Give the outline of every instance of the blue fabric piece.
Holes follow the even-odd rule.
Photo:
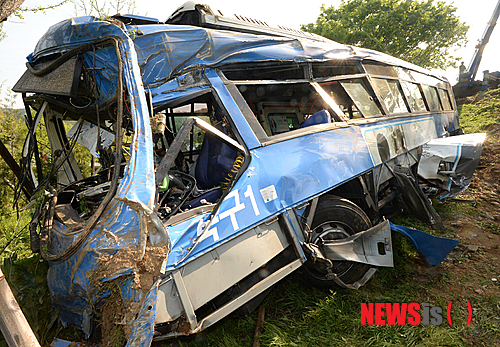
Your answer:
[[[331,123],[331,117],[328,111],[326,110],[322,110],[315,113],[305,120],[303,124],[302,123],[301,128],[305,128],[314,125],[327,123]]]
[[[231,147],[223,142],[217,137],[206,132],[205,135],[202,146],[195,169],[195,177],[200,188],[205,189],[209,189],[221,184],[229,172],[237,156],[237,152]],[[214,126],[227,135],[227,130],[220,123]]]
[[[419,230],[390,223],[391,230],[395,231],[409,238],[409,239],[425,262],[429,266],[435,266],[440,264],[446,257],[459,243],[459,241],[451,239],[434,236]]]

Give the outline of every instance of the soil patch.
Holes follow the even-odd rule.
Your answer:
[[[110,256],[101,256],[98,260],[98,266],[93,277],[92,282],[99,292],[104,293],[105,291],[109,292],[109,296],[106,300],[105,304],[100,309],[102,345],[106,347],[123,346],[130,335],[132,326],[131,325],[141,308],[143,302],[133,302],[129,301],[123,297],[120,288],[120,283],[130,276],[122,276],[116,279],[102,283],[100,280],[111,277],[123,269],[133,269],[135,273],[132,275],[132,288],[142,290],[144,298],[153,285],[156,278],[160,276],[161,267],[166,257],[168,250],[168,246],[160,245],[153,247],[147,246],[143,257],[141,250],[122,249]]]
[[[440,298],[447,302],[451,300],[457,300],[466,311],[466,302],[477,298],[500,297],[500,269],[499,265],[500,255],[500,166],[498,159],[500,155],[500,146],[490,133],[484,144],[481,159],[473,177],[469,189],[457,197],[470,202],[446,202],[458,206],[452,206],[452,212],[446,213],[443,219],[447,232],[454,232],[460,243],[447,259],[436,269],[421,269],[420,271],[427,274],[438,271],[447,274],[448,281],[437,283],[429,289],[432,295]],[[496,124],[489,129],[500,134],[500,125]]]

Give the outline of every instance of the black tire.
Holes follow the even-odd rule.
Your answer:
[[[354,234],[371,228],[372,224],[369,218],[363,210],[351,201],[335,196],[325,196],[320,198],[312,224],[309,239],[310,243],[320,244],[322,239],[332,240],[346,238]],[[345,284],[351,284],[361,279],[370,268],[370,265],[355,262],[345,261],[332,261],[332,270]],[[302,274],[302,279],[306,284],[325,289],[335,286],[335,281],[326,279],[325,275],[327,274],[325,267],[313,262],[312,260],[307,260],[303,267]]]

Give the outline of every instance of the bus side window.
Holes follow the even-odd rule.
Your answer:
[[[329,107],[327,103],[318,94],[310,83],[286,83],[238,84],[238,89],[266,133],[269,136],[277,135],[300,129],[303,123],[312,115]],[[329,121],[336,121],[336,119],[330,117]],[[331,116],[334,112],[329,113]]]
[[[363,116],[358,108],[346,92],[341,86],[339,81],[323,82],[320,85],[333,99],[342,111],[346,117],[350,119],[363,118]]]
[[[397,80],[389,80],[378,78],[373,78],[372,80],[387,109],[390,114],[403,113],[408,112],[403,96],[400,91],[399,84]]]
[[[417,84],[405,81],[400,81],[405,95],[409,103],[411,111],[414,112],[426,111],[426,107],[423,98],[422,94],[418,85]]]
[[[437,111],[441,110],[440,104],[436,88],[426,85],[422,84],[422,88],[425,96],[427,100],[430,111]]]
[[[381,116],[382,112],[381,110],[375,101],[376,99],[374,95],[367,87],[367,83],[360,79],[354,79],[350,80],[341,81],[340,83],[354,103],[354,104],[364,117],[372,117]]]
[[[444,110],[448,111],[453,110],[452,104],[449,97],[447,90],[440,88],[438,88],[439,96],[440,96],[442,105]]]

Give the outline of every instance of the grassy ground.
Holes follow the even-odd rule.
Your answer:
[[[450,272],[442,269],[429,269],[422,265],[405,239],[396,234],[394,242],[396,252],[394,269],[380,269],[374,279],[358,291],[337,289],[329,291],[322,291],[301,285],[296,276],[292,277],[279,284],[263,304],[266,313],[262,334],[259,339],[261,346],[457,346],[473,345],[496,346],[500,340],[499,317],[500,311],[498,295],[486,298],[457,296],[452,298],[454,303],[451,314],[454,326],[449,326],[445,318],[441,325],[368,326],[361,325],[360,312],[361,303],[374,302],[398,303],[409,302],[428,303],[432,306],[440,306],[445,313],[449,300],[429,288],[444,288],[457,279],[450,276]],[[257,316],[256,312],[248,317],[232,315],[211,329],[196,336],[178,340],[158,343],[154,346],[252,346]],[[467,327],[467,300],[471,301],[474,312],[473,323]],[[458,254],[452,254],[450,261],[458,260]]]
[[[255,340],[255,331],[259,310],[246,317],[234,313],[202,333],[190,337],[154,343],[155,346],[251,346],[256,340],[263,346],[500,346],[500,269],[498,265],[500,238],[499,191],[498,173],[500,106],[500,89],[481,100],[470,100],[461,107],[461,121],[466,132],[486,132],[490,134],[484,150],[484,157],[468,192],[461,197],[474,203],[449,202],[435,205],[444,220],[446,229],[436,235],[459,239],[461,243],[440,266],[429,268],[424,265],[406,238],[394,234],[395,268],[381,268],[372,280],[358,291],[338,289],[323,291],[302,285],[295,274],[278,284],[262,304],[260,310],[265,310],[262,334]],[[43,345],[48,345],[54,336],[70,339],[80,338],[78,333],[70,329],[63,330],[55,323],[58,314],[50,309],[50,300],[45,277],[48,265],[36,255],[30,255],[27,231],[16,233],[11,219],[6,216],[2,221],[0,247],[4,273],[36,334]],[[451,314],[454,323],[451,327],[444,318],[442,325],[361,326],[360,312],[361,303],[376,302],[394,303],[425,302],[443,309],[444,315],[449,301],[453,302]],[[408,216],[401,216],[393,222],[429,231],[422,223]],[[467,327],[467,300],[471,303],[473,310],[472,324]],[[0,339],[0,347],[7,345]]]

